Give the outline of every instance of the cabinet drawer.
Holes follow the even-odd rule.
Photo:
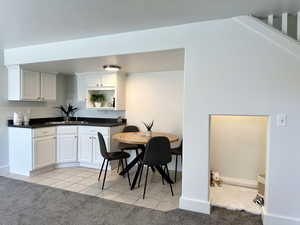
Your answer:
[[[56,134],[56,128],[54,127],[48,127],[46,128],[42,128],[34,129],[33,132],[33,138],[43,137],[48,136],[55,136]]]
[[[61,126],[57,127],[57,133],[60,134],[77,134],[77,126]]]
[[[78,128],[79,134],[84,134],[97,135],[97,132],[99,132],[104,136],[108,136],[109,134],[109,127],[99,127],[87,126],[83,126]]]

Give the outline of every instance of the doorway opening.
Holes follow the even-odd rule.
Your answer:
[[[257,214],[261,214],[264,203],[265,190],[266,158],[267,148],[268,116],[263,116],[210,115],[210,172],[211,176],[210,183],[210,201],[213,206],[223,207],[228,209],[239,210],[244,210],[251,213]]]

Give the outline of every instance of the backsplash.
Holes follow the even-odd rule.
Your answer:
[[[104,110],[100,110],[86,109],[86,106],[84,102],[74,102],[76,103],[72,103],[80,108],[80,109],[75,115],[75,116],[82,117],[91,117],[108,118],[116,118],[120,117],[124,118],[125,116],[125,111]]]

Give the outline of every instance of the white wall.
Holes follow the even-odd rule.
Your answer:
[[[181,48],[185,48],[184,105],[183,133],[184,139],[183,174],[183,184],[180,208],[209,213],[208,191],[209,183],[209,114],[262,115],[270,116],[267,159],[268,170],[266,190],[265,225],[294,225],[300,223],[299,209],[300,195],[297,195],[300,183],[299,172],[290,177],[291,171],[299,171],[299,132],[300,122],[299,118],[300,80],[299,72],[300,46],[263,24],[249,17],[242,17],[237,19],[229,19],[197,23],[91,38],[12,49],[5,51],[5,63],[10,64],[27,63],[75,58],[122,54]],[[285,112],[288,117],[288,127],[276,127],[276,115],[281,112]]]
[[[176,134],[182,137],[183,104],[183,81],[184,75],[183,71],[171,71],[167,72],[132,73],[128,74],[126,82],[126,117],[129,125],[137,125],[142,131],[146,130],[142,122],[149,122],[154,121],[153,131],[162,132],[167,132]]]
[[[257,176],[260,174],[265,174],[267,139],[268,117],[250,116],[230,116],[216,115],[211,117],[210,126],[210,153],[211,169],[220,172],[221,176],[227,179],[236,180],[242,183],[245,182],[245,184],[250,183],[256,184]]]
[[[132,73],[128,74],[126,82],[126,111],[125,115],[128,125],[135,125],[139,127],[141,131],[145,131],[145,128],[141,121],[150,122],[154,119],[154,125],[152,130],[158,132],[163,132],[176,134],[180,137],[182,137],[183,106],[183,87],[184,71],[169,71],[167,72]],[[170,169],[174,169],[174,159],[173,162],[170,166]],[[178,170],[181,170],[180,160],[178,166]],[[175,147],[179,143],[174,143]]]
[[[31,112],[31,118],[60,116],[57,111],[54,107],[59,104],[63,104],[65,100],[64,76],[57,76],[57,101],[53,102],[45,103],[21,102],[17,102],[7,101],[7,92],[8,94],[7,85],[8,80],[7,77],[7,70],[3,63],[3,50],[0,50],[0,173],[3,168],[7,169],[8,163],[8,139],[7,120],[12,119],[13,111],[23,112],[27,112],[30,108]]]

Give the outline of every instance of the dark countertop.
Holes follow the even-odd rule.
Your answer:
[[[113,127],[123,125],[127,124],[126,123],[126,119],[122,119],[122,122],[119,122],[118,119],[108,118],[94,118],[86,117],[70,118],[70,122],[64,122],[62,117],[57,117],[53,118],[43,118],[31,119],[29,125],[25,126],[26,125],[14,125],[12,120],[8,120],[8,127],[28,128],[31,129],[48,127],[59,126],[90,126],[109,127]]]

